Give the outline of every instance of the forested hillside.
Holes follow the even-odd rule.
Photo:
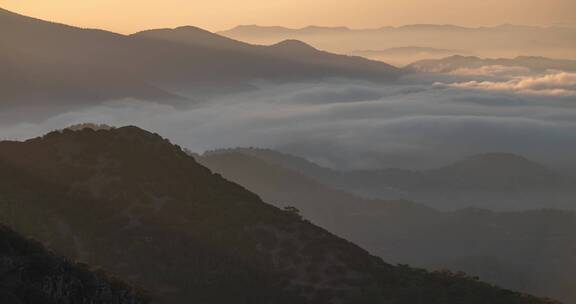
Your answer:
[[[201,302],[206,303],[384,303],[479,303],[550,303],[545,300],[509,291],[457,274],[427,271],[390,265],[357,246],[328,232],[301,218],[289,210],[284,211],[263,202],[258,196],[210,171],[180,149],[159,136],[134,127],[95,131],[90,129],[57,131],[25,142],[0,142],[0,194],[1,219],[20,231],[49,244],[59,252],[133,280],[150,290],[159,303]]]
[[[144,304],[149,302],[145,292],[136,289],[118,279],[99,271],[95,272],[86,265],[74,263],[70,259],[58,256],[48,250],[38,242],[23,237],[6,227],[0,225],[0,303],[5,304],[125,304]]]

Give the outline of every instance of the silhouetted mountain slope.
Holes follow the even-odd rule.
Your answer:
[[[180,149],[159,136],[134,127],[126,127],[112,130],[90,130],[53,132],[43,137],[21,142],[0,142],[0,167],[1,219],[22,231],[50,244],[53,248],[94,265],[100,265],[124,277],[132,278],[154,289],[160,302],[167,303],[358,303],[548,303],[543,300],[504,290],[458,275],[391,266],[358,247],[319,228],[293,214],[264,203],[256,195],[208,170]]]
[[[326,77],[351,77],[378,81],[394,79],[401,71],[388,65],[357,58],[357,65],[339,64],[338,58],[346,62],[350,61],[350,57],[325,54],[332,62],[300,60],[297,53],[289,58],[285,56],[264,56],[260,53],[249,51],[252,47],[223,47],[236,44],[228,39],[196,28],[186,27],[173,30],[160,30],[144,32],[137,35],[129,36],[98,30],[84,29],[38,20],[2,10],[0,14],[0,34],[2,38],[0,52],[19,73],[17,83],[29,83],[15,95],[1,95],[3,103],[10,102],[21,104],[25,101],[37,103],[44,102],[67,102],[77,104],[131,97],[149,100],[177,103],[187,103],[186,99],[167,91],[178,89],[212,85],[219,86],[244,84],[255,80],[286,81],[318,79]],[[177,42],[184,38],[188,43]]]
[[[23,16],[0,9],[0,33],[4,39],[2,53],[6,52],[10,62],[14,69],[20,72],[24,78],[19,81],[29,84],[10,98],[2,98],[2,105],[9,102],[21,104],[23,100],[38,103],[70,102],[79,103],[118,98],[132,97],[146,99],[163,99],[167,101],[178,101],[183,99],[149,85],[142,76],[137,77],[142,67],[135,71],[136,66],[144,55],[142,51],[146,46],[142,44],[138,46],[121,35],[105,31],[77,28],[61,24],[53,23]]]
[[[222,36],[213,33],[197,27],[191,26],[183,26],[172,29],[168,28],[160,29],[152,29],[143,31],[130,35],[134,37],[154,39],[178,43],[193,46],[201,46],[222,49],[250,49],[251,45]]]
[[[63,303],[86,304],[128,304],[149,303],[146,297],[131,287],[114,278],[110,277],[103,273],[90,271],[86,265],[73,263],[69,260],[58,256],[48,251],[39,243],[21,236],[6,227],[0,225],[0,303],[7,304],[52,304]]]
[[[316,164],[301,157],[269,149],[251,148],[235,148],[231,149],[225,149],[206,152],[204,156],[209,157],[216,155],[232,155],[239,154],[248,155],[264,161],[267,163],[289,169],[295,172],[313,179],[329,186],[333,183],[332,179],[336,179],[345,172],[338,171],[323,167]]]
[[[322,168],[299,158],[269,150],[259,149],[230,149],[207,153],[198,159],[209,168],[261,195],[266,200],[280,207],[294,206],[302,210],[303,216],[363,246],[386,260],[398,263],[407,263],[430,268],[460,270],[508,288],[559,298],[571,304],[576,298],[570,286],[571,276],[576,270],[573,258],[576,239],[576,214],[571,212],[548,210],[538,210],[522,212],[494,212],[478,209],[466,209],[453,212],[441,212],[406,201],[366,200],[339,190],[334,190],[312,177],[339,182],[344,173]],[[500,174],[492,175],[495,163],[513,179],[515,174],[521,173],[520,178],[524,177],[523,171],[535,172],[544,177],[549,175],[549,170],[515,155],[503,154],[487,154],[473,157],[439,170],[445,176],[456,176],[474,179],[478,176],[490,178],[494,186],[507,182]],[[451,182],[448,177],[434,181],[439,184]],[[352,183],[354,176],[349,176],[347,180]],[[403,175],[401,170],[395,176]]]
[[[198,159],[203,165],[233,181],[242,185],[261,196],[266,201],[274,203],[277,207],[285,207],[292,206],[301,210],[304,215],[315,223],[342,236],[351,237],[357,242],[362,240],[354,227],[361,227],[370,218],[378,219],[382,216],[393,218],[401,218],[408,215],[414,219],[429,218],[439,212],[431,208],[400,200],[393,201],[373,200],[363,199],[340,190],[333,189],[301,173],[283,167],[272,162],[268,162],[247,153],[237,152],[243,150],[220,150],[204,154]],[[259,151],[247,149],[242,151]]]
[[[307,71],[299,76],[307,79],[311,75],[320,75],[315,77],[344,77],[382,79],[393,79],[400,71],[396,68],[384,63],[371,61],[364,58],[338,55],[318,50],[303,42],[289,39],[269,46],[253,45],[231,39],[193,27],[181,27],[174,29],[151,30],[134,34],[133,37],[153,39],[192,46],[207,46],[217,49],[233,50],[245,56],[252,55],[258,60],[253,63],[254,66],[263,65],[267,63],[273,66],[280,64],[284,65],[288,63],[299,64],[309,64],[314,70]]]
[[[542,72],[548,70],[576,71],[576,60],[568,60],[552,59],[543,57],[527,56],[521,56],[514,58],[500,58],[496,59],[486,58],[481,58],[473,56],[466,56],[457,55],[439,59],[428,59],[415,62],[407,66],[406,70],[421,72],[448,73],[460,69],[468,69],[479,68],[485,66],[492,66],[523,67],[536,72]]]

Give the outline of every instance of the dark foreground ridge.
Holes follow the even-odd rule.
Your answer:
[[[0,142],[0,219],[16,229],[48,244],[58,252],[137,282],[148,288],[159,303],[342,303],[511,304],[552,303],[531,296],[504,290],[462,275],[445,272],[432,272],[388,264],[357,246],[302,219],[295,212],[281,210],[263,202],[258,196],[210,171],[180,149],[159,136],[135,127],[125,127],[111,130],[82,129],[78,131],[64,130],[24,142]]]
[[[120,281],[101,272],[91,272],[84,264],[76,264],[65,258],[56,255],[46,250],[40,243],[23,237],[4,226],[0,225],[0,304],[52,304],[63,303],[86,304],[139,304],[150,303],[144,296],[140,294],[133,288]]]

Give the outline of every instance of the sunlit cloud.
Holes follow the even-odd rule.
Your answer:
[[[520,76],[530,74],[530,69],[526,67],[515,66],[490,65],[474,68],[461,68],[450,72],[449,74],[455,75],[470,76],[505,76],[503,77]]]
[[[520,76],[504,81],[476,81],[448,83],[436,83],[436,86],[441,86],[466,89],[473,89],[491,91],[509,91],[522,94],[557,96],[576,96],[576,73],[557,72],[555,73],[537,76]]]

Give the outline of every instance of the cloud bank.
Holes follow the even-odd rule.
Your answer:
[[[301,155],[325,165],[345,169],[394,167],[413,168],[432,167],[477,153],[490,152],[511,152],[559,166],[576,166],[576,104],[574,100],[574,74],[558,72],[550,75],[536,76],[531,75],[499,81],[499,76],[487,81],[469,82],[454,76],[443,85],[434,84],[436,80],[414,77],[394,84],[384,85],[346,81],[285,85],[261,85],[259,90],[215,98],[189,109],[176,109],[168,105],[129,99],[110,102],[99,106],[62,113],[40,122],[5,124],[0,126],[0,139],[24,139],[40,135],[47,131],[82,122],[104,123],[117,126],[134,125],[159,133],[176,143],[197,152],[226,147],[250,146],[276,148]]]
[[[451,83],[437,83],[438,86],[445,86],[457,88],[485,90],[490,91],[509,91],[524,94],[558,96],[576,96],[576,73],[558,72],[548,74],[535,76],[517,76],[505,81],[474,81]],[[475,70],[470,73],[476,72],[482,73],[482,71]],[[488,75],[489,71],[484,71],[484,75]]]
[[[456,75],[479,76],[502,76],[506,77],[515,76],[523,76],[531,73],[531,70],[529,68],[520,66],[513,66],[491,65],[484,66],[475,68],[460,68],[452,71],[448,74]]]

